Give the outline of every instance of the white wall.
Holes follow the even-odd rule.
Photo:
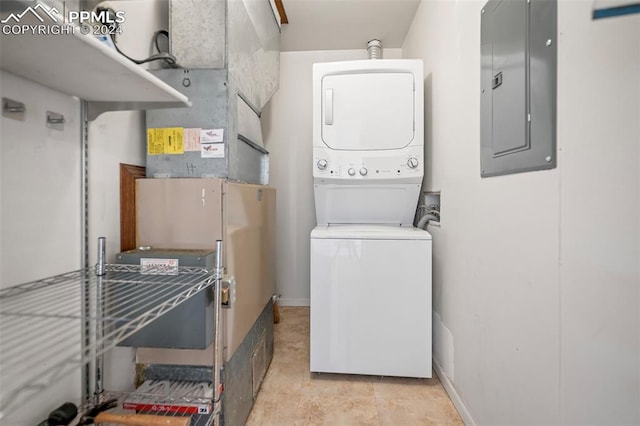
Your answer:
[[[79,142],[80,126],[78,101],[67,95],[62,94],[9,73],[2,71],[0,77],[2,96],[24,103],[26,110],[24,122],[2,117],[1,169],[2,219],[0,241],[2,247],[0,287],[6,287],[77,269],[80,265],[80,231],[81,204],[80,165],[81,147]],[[58,112],[65,116],[66,123],[63,132],[46,127],[46,111]]]
[[[24,122],[1,117],[0,142],[0,209],[1,213],[0,236],[1,264],[0,289],[78,269],[81,265],[81,230],[80,141],[79,102],[71,97],[0,70],[0,91],[2,96],[24,103],[26,109]],[[47,413],[66,400],[79,399],[80,374],[74,370],[49,389],[31,396],[30,404],[18,405],[19,409],[12,409],[10,417],[1,421],[9,424],[35,424],[44,419]],[[46,128],[46,111],[64,114],[66,122],[63,132]],[[5,340],[2,353],[10,352],[9,342],[16,342],[14,331],[3,328]],[[79,339],[69,339],[69,355],[74,348],[80,350]],[[79,306],[69,301],[68,309],[72,312]],[[23,353],[24,360],[29,360],[29,353]],[[13,318],[2,317],[9,322]],[[15,353],[8,358],[14,360]],[[12,383],[4,383],[9,388]]]
[[[0,95],[25,104],[24,121],[0,117],[0,289],[79,269],[81,265],[81,184],[80,105],[77,99],[0,70]],[[67,400],[76,401],[80,398],[80,370],[71,370],[50,387],[33,394],[25,393],[18,397],[16,404],[1,422],[8,425],[36,424],[46,418],[49,412]],[[49,363],[80,352],[80,328],[65,330],[78,338],[67,337],[68,345],[63,351],[57,350],[50,354]],[[17,341],[14,328],[3,328],[0,358],[12,366],[17,352],[12,353],[9,344]],[[64,130],[60,131],[46,127],[46,111],[63,114],[65,118]],[[79,310],[79,302],[70,298],[65,306],[69,313]],[[27,363],[34,354],[23,348],[19,354],[21,362]],[[2,316],[2,321],[15,323],[16,318]],[[61,337],[52,332],[51,339],[57,342]],[[2,383],[5,389],[18,384]],[[34,325],[25,319],[24,324]],[[24,327],[17,332],[24,332]]]
[[[561,32],[559,62],[558,136],[560,155],[560,240],[561,374],[560,379],[562,418],[564,423],[597,424],[640,424],[640,15],[594,21],[589,19],[591,2],[560,2],[559,27]]]
[[[27,110],[25,122],[2,118],[0,153],[0,191],[1,199],[0,222],[0,288],[81,268],[81,217],[82,213],[80,111],[79,100],[4,72],[0,72],[1,95],[25,103]],[[96,262],[96,240],[98,236],[107,236],[109,261],[119,249],[120,240],[119,193],[119,163],[145,165],[145,149],[144,112],[111,112],[102,115],[89,126],[89,220],[90,264]],[[151,38],[155,30],[168,27],[168,1],[129,0],[113,3],[115,7],[126,12],[126,21],[118,44],[130,57],[145,58],[151,54]],[[9,424],[34,424],[44,419],[51,410],[66,400],[80,402],[80,372],[72,372],[54,386],[42,391],[18,412],[13,412],[11,418],[1,420]],[[111,389],[124,389],[133,387],[135,353],[129,348],[118,348],[106,357],[106,385]],[[63,113],[66,121],[64,133],[48,129],[45,125],[46,110]],[[73,7],[73,2],[67,2],[67,8]],[[118,84],[107,80],[104,84]]]
[[[107,261],[112,263],[115,253],[120,252],[120,190],[119,167],[121,163],[145,166],[146,159],[146,128],[143,111],[105,112],[89,125],[89,242],[90,264],[95,264],[97,257],[97,237],[106,236],[107,246]],[[168,0],[126,0],[112,3],[114,7],[125,12],[126,21],[123,25],[122,34],[118,36],[118,44],[121,50],[129,56],[136,59],[144,59],[152,54],[152,37],[155,31],[168,28]],[[105,359],[105,385],[108,389],[117,390],[132,389],[135,375],[135,349],[119,347],[112,350]],[[159,63],[143,64],[144,68],[159,68]]]
[[[89,125],[89,174],[90,214],[89,218],[90,228],[90,264],[96,261],[97,238],[102,235],[107,238],[107,260],[112,262],[114,254],[120,251],[120,194],[119,167],[120,163],[139,165],[145,166],[146,140],[146,129],[143,111],[121,111],[103,113]],[[126,21],[123,25],[122,34],[117,36],[120,49],[129,56],[139,60],[152,55],[152,36],[155,31],[168,28],[168,0],[128,0],[113,3],[114,7],[125,12]],[[157,68],[159,63],[150,63],[141,65],[146,68]]]
[[[277,239],[276,243],[277,257],[277,291],[282,305],[290,305],[309,306],[309,234],[316,225],[312,178],[312,64],[319,62],[327,62],[362,59],[367,59],[366,49],[355,50],[285,52],[280,54],[280,85],[278,90],[264,109],[262,117],[263,134],[266,149],[270,151],[270,185],[277,189]],[[384,49],[383,56],[388,59],[399,58],[401,54],[400,49]]]
[[[569,423],[617,424],[640,422],[639,363],[639,316],[640,167],[638,146],[640,138],[640,18],[636,16],[593,23],[588,15],[593,2],[560,1],[559,18],[558,168],[554,170],[480,179],[479,138],[480,11],[484,1],[443,2],[423,0],[403,46],[403,57],[425,60],[425,108],[427,167],[425,190],[442,190],[442,227],[430,227],[434,242],[434,359],[466,422],[484,424],[546,424]]]

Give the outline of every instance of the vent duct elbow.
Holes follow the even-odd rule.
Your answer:
[[[378,59],[382,59],[382,44],[380,40],[376,39],[373,39],[368,42],[367,46],[367,50],[369,55],[369,59],[373,60]]]

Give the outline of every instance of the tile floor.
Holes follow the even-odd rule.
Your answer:
[[[275,341],[274,356],[247,423],[248,426],[325,425],[382,425],[404,426],[425,425],[460,425],[464,424],[437,377],[430,379],[411,379],[384,377],[309,373],[309,308],[299,307],[280,307],[280,323],[275,325]]]

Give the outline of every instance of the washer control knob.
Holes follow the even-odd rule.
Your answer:
[[[349,168],[348,171],[349,176],[354,176],[356,174],[356,170],[353,168]]]
[[[407,164],[409,168],[413,169],[417,168],[419,164],[418,159],[412,157],[408,159]]]
[[[361,176],[366,176],[368,172],[368,170],[364,167],[362,167],[359,172]]]
[[[324,170],[327,168],[328,164],[326,160],[322,159],[321,159],[317,161],[317,166],[319,170]]]

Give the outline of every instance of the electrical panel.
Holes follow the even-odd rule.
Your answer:
[[[481,14],[481,176],[484,177],[555,168],[556,164],[556,85],[557,5],[556,0],[490,0],[483,8]]]

